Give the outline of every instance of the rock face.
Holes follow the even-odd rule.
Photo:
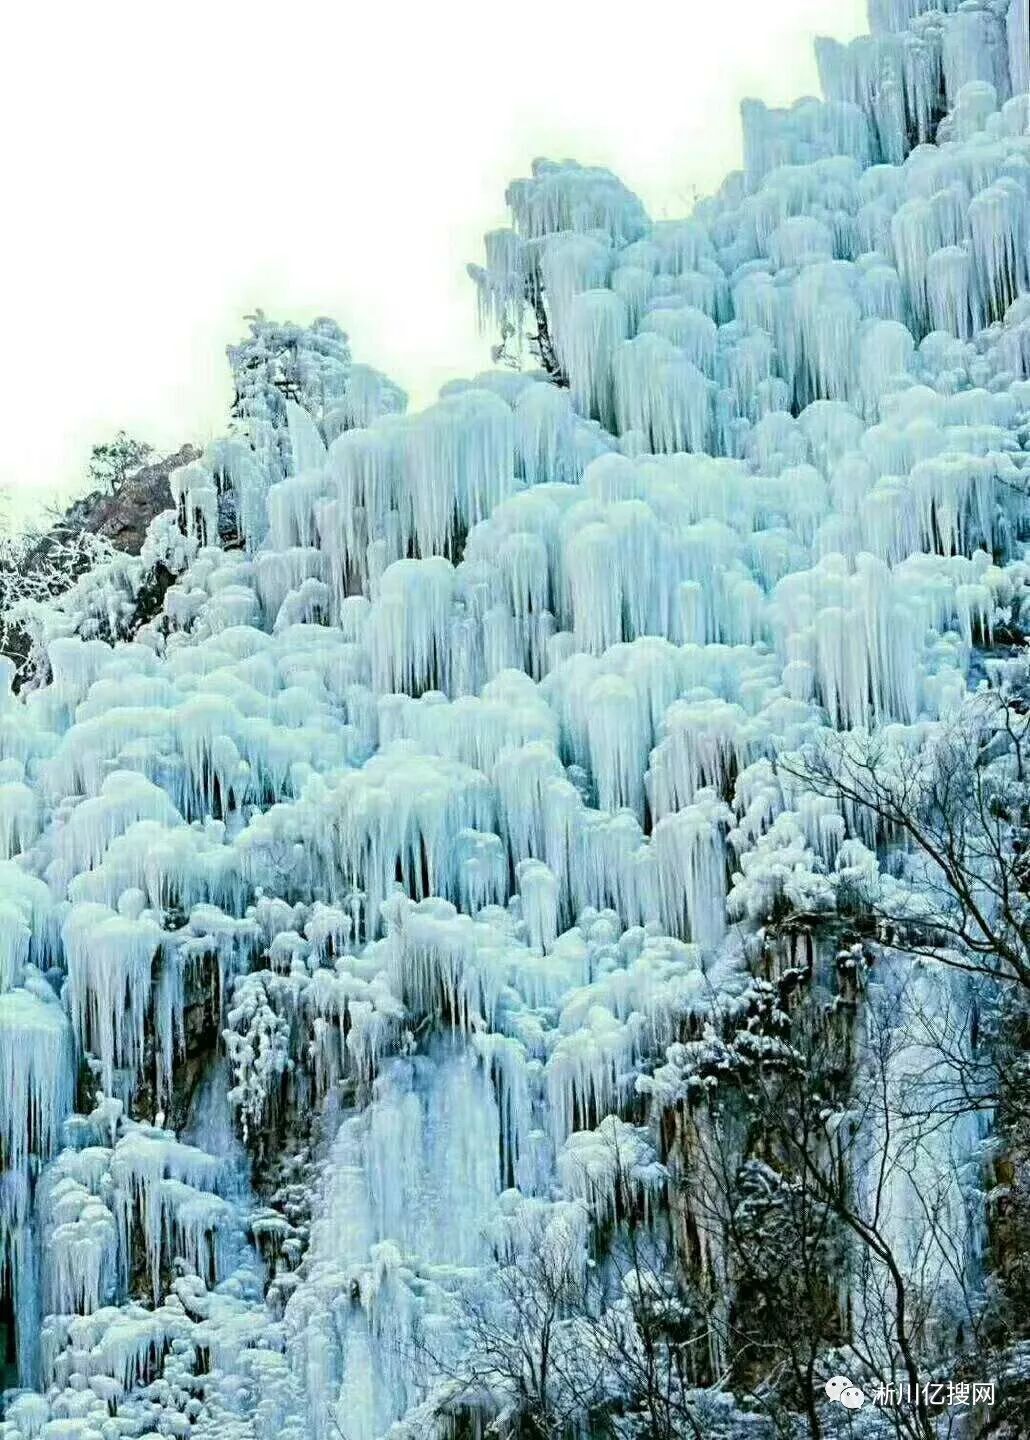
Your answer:
[[[65,522],[69,528],[85,529],[108,540],[117,549],[135,555],[139,554],[148,525],[155,516],[173,505],[168,477],[175,469],[198,459],[201,452],[188,443],[175,452],[144,466],[125,480],[118,490],[110,494],[94,493],[77,502],[70,508]]]

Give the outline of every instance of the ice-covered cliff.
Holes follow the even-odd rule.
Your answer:
[[[842,893],[880,885],[885,837],[773,765],[830,729],[887,736],[896,756],[912,754],[956,715],[983,673],[977,652],[1026,625],[1030,407],[1030,67],[1025,0],[871,0],[871,37],[818,47],[824,99],[744,108],[745,167],[686,220],[659,222],[607,171],[542,161],[508,189],[513,228],[491,234],[474,277],[484,318],[548,365],[452,382],[429,410],[410,416],[395,385],[353,359],[337,326],[281,327],[259,317],[231,357],[238,393],[226,436],[171,476],[175,508],[153,522],[142,555],[111,561],[19,619],[36,643],[31,676],[0,696],[0,1119],[3,1318],[11,1336],[4,1440],[103,1440],[145,1434],[370,1440],[516,1423],[520,1388],[498,1363],[460,1379],[471,1342],[489,1323],[511,1336],[511,1274],[527,1253],[559,1256],[577,1285],[627,1218],[725,1294],[736,1281],[677,1114],[695,1104],[703,1049],[769,1009],[761,929],[783,899],[806,916],[838,914]],[[974,1173],[984,1120],[963,1112],[927,1139],[877,1219],[941,1316],[968,1302],[983,1240]],[[703,1434],[759,1433],[769,1417],[730,1401],[726,1333],[713,1322],[686,1374]],[[888,1098],[849,1176],[858,1207],[898,1145]],[[881,957],[873,989],[904,1024],[912,958]],[[597,1389],[626,1436],[646,1434],[613,1364]],[[962,1003],[947,972],[919,970],[919,1001],[937,1016]],[[946,1083],[952,1059],[910,1050],[884,1070],[888,1091],[916,1067]],[[870,1295],[842,1279],[835,1343],[844,1346]],[[808,964],[847,1005],[846,983],[816,933]],[[555,1342],[555,1372],[584,1359],[594,1340],[571,1329]],[[926,1176],[954,1250],[923,1241]],[[156,564],[174,577],[155,614],[140,602]]]

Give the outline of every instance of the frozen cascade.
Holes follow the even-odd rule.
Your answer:
[[[258,314],[230,356],[237,396],[228,433],[170,477],[174,507],[152,522],[142,554],[97,566],[55,601],[18,608],[33,655],[16,691],[12,663],[0,663],[0,1297],[16,1336],[20,1388],[6,1399],[0,1440],[102,1440],[153,1433],[209,1440],[412,1440],[503,1417],[510,1391],[454,1398],[463,1303],[497,1303],[497,1275],[534,1246],[614,1285],[603,1253],[633,1216],[676,1241],[727,1317],[733,1281],[701,1161],[718,1139],[743,1164],[746,1129],[705,1106],[740,1043],[780,1055],[773,982],[806,974],[821,995],[854,1098],[886,1051],[881,1101],[848,1160],[855,1203],[873,1207],[882,1170],[894,1177],[880,1218],[940,1345],[981,1300],[987,1105],[911,1147],[903,1122],[915,1088],[946,1096],[971,1051],[965,980],[875,936],[876,965],[834,954],[834,936],[875,895],[933,914],[897,836],[793,777],[792,762],[828,737],[877,741],[884,776],[914,771],[1030,616],[1025,487],[1030,478],[1030,80],[1024,0],[870,0],[871,36],[817,46],[822,95],[781,110],[744,102],[744,167],[684,219],[657,222],[610,171],[541,159],[507,190],[512,226],[487,235],[485,265],[471,267],[482,316],[547,365],[454,380],[418,415],[388,378],[356,362],[334,321],[285,326]],[[931,1011],[955,1036],[951,1069],[920,1040],[919,1017]],[[883,1275],[841,1282],[841,1317],[860,1315]],[[158,561],[174,582],[147,620],[137,604]],[[920,1194],[947,1217],[950,1249],[925,1239]]]
[[[418,1295],[483,1259],[488,1252],[487,1226],[499,1192],[498,1156],[499,1116],[492,1088],[471,1055],[447,1046],[426,1059],[396,1060],[381,1075],[369,1107],[342,1122],[326,1170],[321,1214],[313,1229],[307,1274],[286,1309],[286,1326],[296,1337],[312,1435],[331,1435],[329,1413],[346,1414],[351,1440],[375,1440],[414,1399],[414,1327]]]

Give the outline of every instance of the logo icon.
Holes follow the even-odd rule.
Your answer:
[[[861,1409],[867,1399],[864,1392],[846,1377],[839,1375],[831,1377],[825,1384],[825,1392],[830,1400],[838,1402],[848,1409],[854,1411]]]

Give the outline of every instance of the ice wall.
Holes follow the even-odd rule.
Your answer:
[[[482,313],[521,332],[547,318],[557,373],[497,371],[448,385],[436,406],[408,417],[396,386],[353,360],[337,326],[279,327],[261,316],[231,357],[238,388],[230,434],[173,477],[174,510],[156,520],[137,568],[101,569],[26,619],[37,645],[37,683],[0,692],[0,1218],[5,1292],[17,1335],[22,1393],[8,1403],[4,1440],[93,1440],[119,1433],[378,1438],[433,1388],[406,1354],[427,1322],[447,1353],[449,1307],[530,1207],[556,1205],[573,1230],[612,1212],[616,1182],[595,1136],[639,1102],[639,1083],[696,1027],[746,1010],[751,982],[742,941],[784,896],[817,912],[877,864],[832,809],[782,788],[769,761],[825,727],[890,727],[903,746],[931,733],[965,697],[975,649],[1026,620],[1027,435],[1030,424],[1030,147],[1025,5],[875,0],[870,38],[818,47],[824,96],[781,111],[743,106],[745,168],[685,220],[656,222],[608,171],[541,161],[508,191],[513,227],[490,235],[475,277]],[[327,1140],[310,1226],[256,1205],[213,1114],[226,1108],[250,1143],[290,1108],[325,1114]],[[222,1081],[208,1080],[187,1143],[165,1127],[188,1041],[185,1010],[199,993],[219,1016]],[[158,559],[176,576],[158,615],[132,630],[129,598]],[[666,1174],[641,1151],[641,1184],[659,1205]]]

